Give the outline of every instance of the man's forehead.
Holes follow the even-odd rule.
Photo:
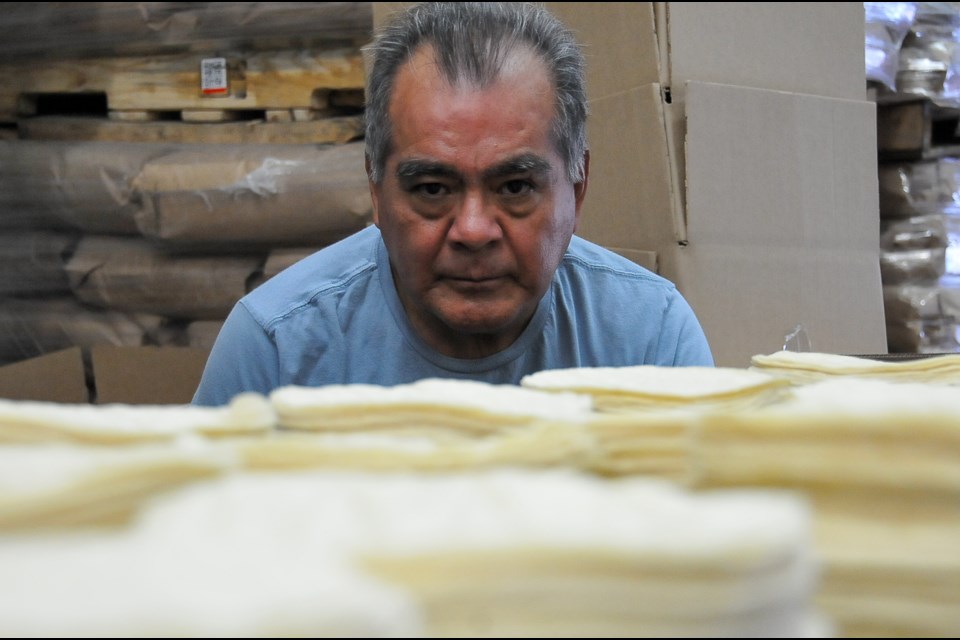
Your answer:
[[[481,90],[486,87],[502,82],[513,82],[536,75],[550,80],[547,66],[541,58],[530,46],[522,44],[512,46],[503,53],[487,78],[478,79],[472,76],[477,73],[468,69],[445,71],[444,66],[438,59],[433,43],[427,42],[418,46],[398,71],[397,78],[406,71],[407,79],[427,84],[439,79],[449,88],[469,90]],[[475,68],[483,65],[476,63],[469,66]]]
[[[543,65],[509,65],[505,72],[512,74],[524,73],[523,78],[509,81],[501,76],[491,86],[479,87],[474,83],[451,84],[441,71],[431,45],[422,45],[399,70],[390,103],[391,137],[385,168],[398,178],[407,178],[413,175],[484,177],[531,172],[552,172],[562,169],[553,129],[555,94]]]

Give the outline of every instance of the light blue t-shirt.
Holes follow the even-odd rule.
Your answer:
[[[215,343],[193,403],[219,406],[244,390],[266,393],[282,385],[313,386],[354,383],[394,385],[430,377],[465,378],[500,384],[517,384],[524,375],[547,369],[589,366],[623,366],[645,364],[669,366],[712,366],[713,359],[703,331],[692,310],[672,283],[624,258],[576,236],[572,240],[548,290],[521,336],[505,350],[481,359],[460,359],[442,355],[428,346],[410,326],[394,286],[385,245],[377,228],[372,226],[322,250],[283,271],[241,299],[229,315]]]

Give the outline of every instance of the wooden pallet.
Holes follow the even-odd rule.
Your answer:
[[[913,160],[941,158],[960,154],[960,108],[940,106],[925,98],[900,98],[886,102],[882,101],[877,104],[877,136],[878,152],[881,160]]]
[[[50,94],[104,94],[110,112],[221,112],[233,110],[307,110],[328,108],[331,91],[362,91],[364,84],[364,71],[359,48],[328,50],[294,50],[259,52],[241,55],[182,54],[136,58],[111,58],[0,64],[0,122],[14,122],[18,114],[33,114],[38,96]],[[226,87],[220,92],[204,92],[201,81],[201,63],[216,56],[226,59]]]

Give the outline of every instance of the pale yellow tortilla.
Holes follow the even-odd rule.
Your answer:
[[[135,405],[113,404],[103,405],[65,404],[46,402],[0,400],[0,443],[65,442],[100,444],[120,444],[150,441],[168,441],[182,435],[191,433],[209,436],[221,436],[264,433],[276,427],[276,417],[266,397],[255,393],[238,394],[228,405],[220,407],[203,407],[184,405]]]

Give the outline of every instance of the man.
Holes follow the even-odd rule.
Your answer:
[[[709,346],[692,311],[671,283],[623,258],[574,236],[587,188],[589,161],[585,138],[586,104],[582,55],[571,34],[544,9],[518,3],[424,3],[402,14],[378,36],[373,46],[375,60],[368,80],[366,149],[375,225],[303,260],[249,294],[233,309],[212,351],[194,403],[221,404],[245,389],[266,392],[279,386],[346,383],[399,384],[427,377],[471,378],[494,383],[517,383],[523,375],[544,369],[584,366],[668,365],[713,365]]]

